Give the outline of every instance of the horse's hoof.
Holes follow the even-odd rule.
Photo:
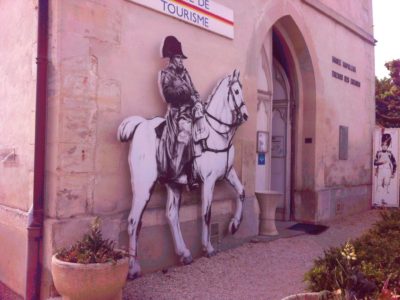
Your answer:
[[[184,265],[188,265],[192,263],[193,262],[193,258],[190,254],[189,256],[183,257],[181,259],[182,264]]]
[[[233,236],[237,231],[239,228],[240,223],[236,225],[235,222],[235,220],[231,220],[231,221],[228,228],[229,228],[229,233],[230,231]]]
[[[132,274],[128,273],[127,280],[131,281],[136,279],[140,277],[140,273],[136,273]]]
[[[210,258],[214,256],[216,256],[217,253],[218,252],[214,250],[210,252],[205,252],[205,256],[208,258]]]
[[[139,262],[136,260],[130,260],[129,265],[129,269],[127,279],[129,280],[133,280],[138,278],[139,277],[140,277],[141,272],[141,268]]]

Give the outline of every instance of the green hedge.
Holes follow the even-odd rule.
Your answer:
[[[334,247],[325,250],[323,256],[315,260],[312,269],[305,274],[305,279],[309,290],[317,292],[325,290],[334,291],[340,289],[348,294],[350,294],[356,299],[375,299],[382,288],[386,280],[389,279],[389,287],[392,291],[400,288],[400,209],[391,209],[382,211],[381,216],[381,220],[374,224],[370,230],[360,238],[350,241],[347,245],[354,246],[355,260],[346,258],[343,252],[346,246]]]

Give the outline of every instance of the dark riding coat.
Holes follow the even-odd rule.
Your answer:
[[[192,142],[192,110],[195,103],[199,99],[199,95],[192,82],[190,75],[186,69],[181,72],[177,72],[175,66],[171,64],[161,71],[159,77],[161,90],[165,100],[169,105],[166,117],[166,126],[160,141],[160,145],[158,153],[159,171],[162,177],[169,180],[173,180],[186,173],[185,168],[188,168],[192,157],[191,140]],[[177,151],[178,143],[185,144],[185,149],[179,164],[177,160]]]

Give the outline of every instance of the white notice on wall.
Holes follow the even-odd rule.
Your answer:
[[[382,133],[382,129],[376,129],[374,135],[374,146],[373,169],[373,205],[378,206],[395,207],[399,207],[399,193],[398,170],[398,154],[399,148],[398,133],[398,129],[386,129],[386,127]]]
[[[219,4],[212,0],[127,0],[168,15],[199,27],[232,39],[234,38],[234,19],[233,10]]]

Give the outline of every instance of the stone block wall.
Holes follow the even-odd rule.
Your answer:
[[[50,272],[50,257],[58,249],[69,244],[82,236],[95,216],[100,216],[103,222],[103,233],[105,237],[116,241],[120,247],[128,247],[127,220],[132,200],[128,162],[128,144],[121,144],[116,137],[118,125],[126,116],[137,115],[149,118],[166,114],[166,106],[159,94],[156,75],[166,62],[160,58],[159,45],[165,36],[172,33],[177,24],[163,17],[159,18],[171,28],[161,31],[142,29],[153,23],[148,17],[148,11],[127,1],[111,1],[100,0],[90,1],[74,0],[68,1],[56,0],[51,2],[50,52],[49,116],[46,167],[46,213],[44,245],[44,269],[42,279],[42,296],[55,295]],[[177,263],[165,214],[166,193],[164,187],[157,186],[143,218],[143,227],[139,242],[139,256],[143,263],[143,271],[148,272]],[[198,193],[192,194],[184,193],[180,218],[187,243],[195,255],[199,255],[201,208]],[[216,187],[212,221],[221,225],[220,237],[225,236],[228,221],[234,209],[235,192],[228,184],[220,184]],[[235,164],[249,191],[254,190],[253,160],[250,154],[254,152],[255,142],[238,138]],[[196,78],[197,85],[202,94],[206,95],[221,76],[233,71],[236,65],[228,61],[228,66],[213,71],[213,79]],[[257,234],[257,225],[254,210],[255,203],[250,191],[247,212],[250,220],[243,226],[242,235]],[[161,261],[155,259],[157,249],[166,249]],[[188,37],[192,27],[183,32],[187,42],[193,42]],[[191,53],[191,63],[198,64],[195,53]],[[194,71],[198,67],[189,64],[189,68]]]
[[[116,138],[117,127],[126,116],[137,115],[148,118],[165,115],[166,109],[157,88],[157,73],[167,62],[160,58],[160,43],[165,36],[174,34],[183,42],[183,51],[188,59],[184,62],[204,100],[220,78],[238,68],[242,70],[242,81],[250,118],[238,131],[233,142],[236,148],[235,167],[247,190],[247,223],[243,228],[242,236],[257,234],[257,205],[254,201],[255,151],[257,90],[256,81],[260,50],[271,27],[280,26],[291,40],[291,48],[296,62],[294,66],[299,77],[299,126],[296,149],[298,155],[294,171],[297,182],[295,203],[299,204],[303,213],[299,218],[317,222],[331,217],[338,203],[360,199],[364,203],[370,183],[364,177],[370,170],[365,160],[369,150],[358,142],[366,138],[371,128],[372,55],[373,49],[335,22],[306,5],[303,0],[294,1],[284,0],[254,0],[249,4],[224,0],[218,2],[235,10],[235,40],[229,40],[124,0],[53,0],[51,4],[49,109],[46,182],[46,213],[44,251],[43,295],[54,294],[50,273],[50,257],[55,250],[79,238],[96,215],[102,217],[105,236],[117,241],[121,247],[127,244],[127,218],[131,204],[131,190],[127,160],[128,145],[119,143]],[[163,187],[157,186],[148,208],[143,217],[143,230],[139,243],[144,264],[149,272],[156,267],[150,260],[158,255],[152,245],[155,232],[166,251],[163,266],[175,263],[176,259],[173,254],[164,211],[165,193]],[[195,253],[198,248],[199,194],[185,195],[180,216],[185,237]],[[333,54],[357,64],[364,88],[357,90],[344,89],[331,76]],[[223,232],[228,216],[232,213],[234,193],[227,184],[219,184],[216,189],[213,216]],[[339,125],[349,125],[352,139],[350,156],[355,161],[344,165],[336,159],[336,132]],[[353,111],[360,110],[367,127],[361,128],[351,120]],[[347,44],[352,44],[361,54],[354,56],[348,51]],[[305,137],[312,137],[315,144],[303,145]],[[363,204],[349,205],[349,210],[357,211]],[[349,108],[346,104],[353,99],[356,106]],[[345,196],[334,191],[344,189]],[[336,38],[326,40],[326,33]],[[357,192],[358,185],[364,192]],[[305,92],[311,86],[313,91]]]

